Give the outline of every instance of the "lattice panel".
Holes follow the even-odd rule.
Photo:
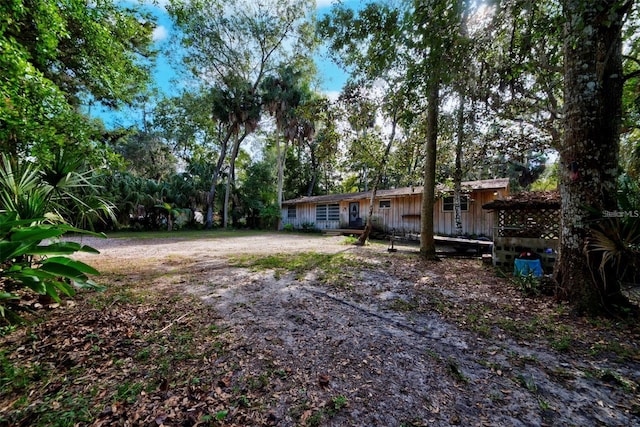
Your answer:
[[[538,209],[534,210],[524,209],[510,209],[508,210],[499,210],[496,212],[497,230],[497,236],[504,237],[518,237],[548,239],[557,239],[560,235],[560,211],[556,209]]]

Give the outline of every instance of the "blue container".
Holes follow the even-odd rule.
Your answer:
[[[543,271],[540,259],[526,260],[528,259],[517,259],[517,257],[514,261],[514,276],[527,276],[532,275],[535,277],[540,277],[543,275]]]

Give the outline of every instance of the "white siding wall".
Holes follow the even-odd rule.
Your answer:
[[[463,234],[493,237],[493,212],[482,209],[482,205],[487,203],[495,199],[494,190],[486,191],[477,191],[469,194],[468,210],[461,213]],[[434,233],[442,235],[451,235],[455,234],[455,217],[453,211],[443,211],[443,199],[437,199],[434,211]]]
[[[374,206],[373,219],[374,226],[384,229],[386,231],[393,231],[397,234],[420,233],[420,225],[421,195],[415,194],[387,199],[383,198],[377,200]],[[380,200],[390,200],[391,208],[380,208]]]
[[[410,195],[388,198],[377,198],[375,202],[372,219],[375,227],[380,228],[388,232],[393,231],[397,234],[420,234],[421,193]],[[493,212],[482,209],[482,205],[495,199],[494,190],[475,191],[469,195],[469,210],[462,212],[463,233],[489,237],[493,237]],[[293,224],[294,228],[302,228],[303,223],[313,223],[317,229],[335,229],[348,227],[349,221],[349,201],[339,202],[340,208],[340,221],[316,221],[316,203],[296,204],[296,218],[288,218],[288,210],[286,206],[282,209],[282,224]],[[455,233],[454,212],[444,212],[442,208],[442,199],[437,199],[434,208],[434,233],[442,235],[451,235]],[[369,207],[369,199],[358,201],[360,208],[360,216],[366,223]],[[389,200],[391,206],[380,208],[380,200]]]
[[[331,229],[344,228],[348,223],[348,202],[339,202],[340,210],[340,220],[330,220],[316,221],[316,203],[308,203],[296,205],[296,218],[288,218],[288,207],[284,206],[281,212],[282,218],[282,224],[293,224],[295,229],[300,229],[305,224],[313,223],[316,228],[321,229]],[[327,203],[320,203],[326,205]],[[328,203],[332,204],[336,203]]]

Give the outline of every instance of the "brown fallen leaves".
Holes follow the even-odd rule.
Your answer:
[[[226,328],[224,321],[214,309],[188,294],[167,277],[157,286],[158,273],[151,269],[130,274],[127,265],[103,276],[109,287],[105,294],[80,293],[74,304],[63,305],[54,310],[37,312],[34,323],[0,337],[0,425],[23,426],[87,425],[103,426],[317,425],[347,405],[347,399],[333,394],[339,382],[362,388],[362,400],[372,399],[363,383],[361,371],[370,371],[366,357],[349,369],[353,379],[342,378],[326,363],[309,370],[299,366],[300,353],[285,362],[258,350],[255,340]],[[563,351],[586,353],[615,351],[617,356],[638,360],[637,331],[614,327],[606,320],[597,321],[569,316],[568,310],[548,298],[526,298],[505,280],[496,278],[495,272],[478,262],[466,260],[446,260],[434,266],[395,254],[392,263],[384,258],[385,277],[396,277],[415,285],[404,289],[408,298],[393,306],[399,312],[430,311],[481,336],[498,328],[518,340],[555,344]],[[333,352],[342,342],[327,342],[316,351]],[[362,410],[347,388],[338,392],[349,396],[349,408]],[[446,416],[450,424],[460,424],[460,418],[455,414]],[[497,366],[492,371],[497,378],[509,375]],[[257,338],[277,345],[279,340],[268,335]],[[464,377],[457,364],[450,362],[452,373]],[[440,407],[435,400],[430,415],[440,416]],[[410,421],[412,425],[428,425],[426,419]],[[560,338],[565,336],[571,348],[564,348]],[[465,388],[465,382],[460,380],[454,387]],[[323,354],[314,354],[314,360],[323,360]],[[187,280],[201,279],[192,274]],[[361,264],[372,259],[366,255]],[[511,390],[501,389],[504,396]],[[376,352],[371,357],[382,357]]]
[[[82,293],[74,304],[46,313],[36,313],[45,320],[0,338],[3,371],[0,398],[0,425],[67,425],[76,423],[100,426],[175,425],[207,425],[229,419],[234,421],[225,425],[263,424],[267,417],[252,409],[254,404],[251,392],[241,395],[232,391],[232,386],[243,387],[233,383],[233,357],[224,356],[225,349],[234,344],[234,338],[227,335],[212,323],[216,317],[214,312],[195,298],[147,293],[143,295],[114,286],[105,294]],[[59,418],[63,411],[68,419]]]

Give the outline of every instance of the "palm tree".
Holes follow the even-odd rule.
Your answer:
[[[276,152],[278,173],[277,178],[277,192],[278,208],[282,209],[284,175],[285,161],[290,142],[300,137],[302,133],[312,132],[308,127],[304,127],[297,114],[296,109],[302,103],[305,96],[309,91],[302,83],[301,73],[294,71],[292,67],[287,66],[279,70],[277,76],[267,76],[262,84],[263,96],[263,102],[271,115],[275,118],[276,126]],[[282,146],[281,136],[284,143]]]
[[[93,174],[91,170],[82,171],[82,161],[67,154],[61,149],[50,164],[40,168],[28,161],[12,161],[3,153],[0,157],[0,200],[3,212],[16,212],[19,219],[37,219],[52,223],[61,223],[65,222],[92,227],[95,220],[115,219],[113,203],[97,195],[97,185],[92,182]]]

